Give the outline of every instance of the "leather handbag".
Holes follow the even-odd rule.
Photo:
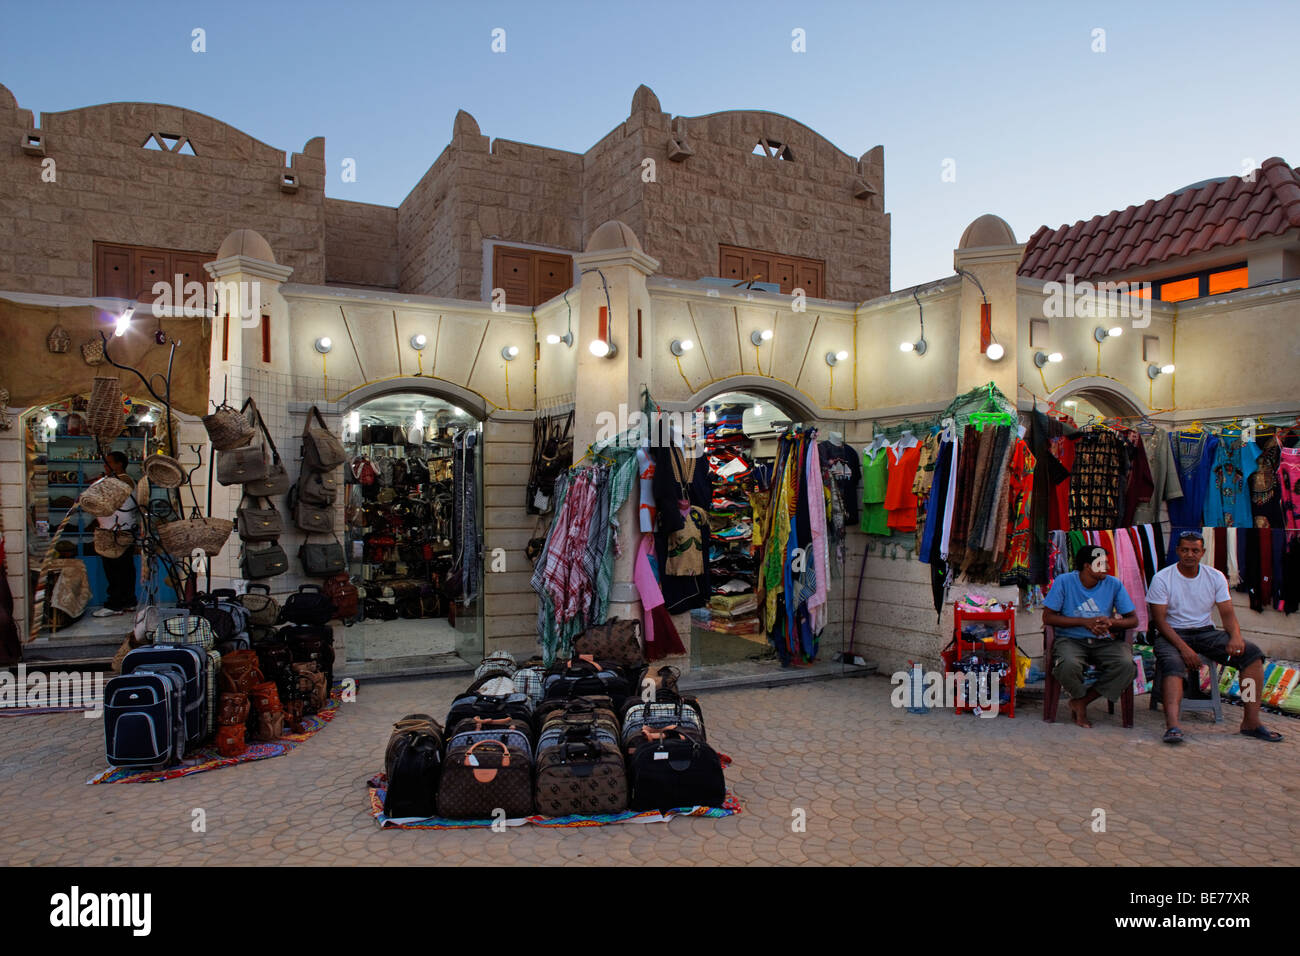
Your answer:
[[[231,652],[223,657],[220,672],[220,682],[223,691],[246,694],[256,685],[266,683],[260,670],[256,652],[251,650],[240,650]]]
[[[646,665],[640,639],[641,625],[640,620],[612,618],[603,624],[590,627],[574,640],[574,655],[586,656],[623,667],[638,668]]]
[[[301,530],[311,533],[328,533],[334,529],[334,508],[327,506],[318,506],[302,501],[299,495],[300,482],[289,491],[288,505],[295,526]]]
[[[250,723],[248,737],[254,740],[271,742],[277,740],[283,735],[285,719],[283,711],[277,709],[273,711],[257,711],[252,722]]]
[[[247,580],[263,579],[285,573],[288,569],[287,555],[279,544],[273,543],[268,546],[257,549],[245,547],[241,554],[240,565],[242,577]]]
[[[283,532],[283,521],[281,515],[270,500],[264,497],[253,497],[245,496],[237,511],[237,529],[241,538],[248,541],[276,540]]]
[[[282,708],[277,686],[274,682],[268,680],[253,686],[249,691],[248,696],[252,710],[258,712],[279,712]]]
[[[265,424],[264,420],[251,397],[245,404],[245,408],[252,407],[253,415],[257,427],[261,430],[265,444],[270,449],[271,460],[265,477],[245,483],[245,492],[251,496],[274,497],[287,493],[291,486],[289,475],[276,445]]]
[[[462,746],[449,747],[443,767],[438,796],[439,816],[454,819],[492,819],[499,809],[508,818],[528,817],[533,811],[532,768],[526,752],[498,740],[484,739]]]
[[[343,445],[339,439],[330,432],[318,408],[314,405],[308,413],[302,434],[302,458],[306,467],[320,471],[328,471],[343,463],[347,456]]]
[[[245,740],[245,723],[218,727],[216,735],[216,746],[220,756],[228,758],[240,756],[248,749]]]
[[[229,691],[219,694],[217,723],[221,726],[242,725],[248,720],[251,705],[247,694]]]
[[[217,464],[216,473],[217,481],[223,485],[241,484],[266,478],[269,474],[271,459],[266,444],[259,442],[246,446],[229,450],[217,452]]]
[[[329,506],[334,504],[339,487],[339,481],[337,470],[328,472],[314,471],[306,471],[300,476],[298,488],[299,500],[311,505],[320,506]]]
[[[443,736],[441,726],[427,714],[408,714],[396,723],[385,752],[385,768],[386,782],[384,813],[392,818],[428,818],[435,814],[440,779]]]
[[[306,542],[299,547],[299,555],[303,568],[304,574],[314,577],[330,577],[344,571],[347,565],[343,547],[336,537],[329,543],[314,543]]]
[[[317,662],[311,662],[296,662],[292,664],[293,675],[300,693],[305,693],[304,706],[304,714],[311,715],[318,713],[327,706],[329,699],[328,683]]]

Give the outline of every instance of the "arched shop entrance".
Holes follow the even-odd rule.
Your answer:
[[[94,613],[105,606],[109,588],[104,559],[95,551],[94,536],[97,519],[74,507],[81,492],[106,471],[97,440],[87,432],[87,395],[76,395],[27,410],[20,418],[24,467],[24,514],[26,526],[28,583],[28,628],[40,631],[39,643],[30,649],[35,657],[41,656],[41,645],[82,644],[119,644],[125,630],[124,615],[96,617]],[[124,396],[125,427],[106,450],[120,452],[127,457],[126,473],[139,485],[144,458],[158,450],[162,408]],[[155,516],[166,518],[174,509],[174,502],[165,488],[150,488],[148,505]],[[137,602],[148,599],[139,571],[140,556],[134,552]],[[165,603],[175,601],[174,592],[160,576],[158,598]],[[48,563],[44,589],[38,591],[41,568],[52,546],[56,556]]]
[[[783,433],[802,419],[798,410],[773,397],[771,392],[726,391],[700,402],[695,420],[703,424],[713,496],[708,510],[710,537],[707,559],[711,595],[705,607],[691,611],[691,653],[693,666],[727,665],[745,660],[774,661],[779,657],[766,630],[758,593],[765,544],[764,533],[770,486]],[[842,575],[831,574],[830,601],[843,600]]]
[[[345,414],[343,439],[350,458],[344,516],[349,575],[361,591],[362,619],[346,633],[348,666],[363,674],[475,664],[483,657],[484,615],[482,591],[482,422],[457,396],[445,396],[430,390],[400,390],[364,397]]]
[[[1081,380],[1059,390],[1051,396],[1060,412],[1067,415],[1081,426],[1091,419],[1100,420],[1104,418],[1139,418],[1147,412],[1135,398],[1123,390],[1104,384]]]

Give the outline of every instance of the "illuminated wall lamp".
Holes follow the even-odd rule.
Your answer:
[[[519,353],[519,349],[517,346],[509,345],[503,347],[501,350],[501,354],[504,360],[508,362],[514,360]]]
[[[1108,329],[1097,327],[1094,330],[1093,336],[1096,342],[1101,343],[1110,337],[1120,337],[1124,329],[1120,326],[1116,326]]]
[[[1000,343],[992,342],[988,346],[985,352],[986,357],[990,360],[995,362],[1001,360],[1004,356],[1005,352],[1004,348]]]
[[[772,329],[765,329],[760,331],[758,330],[752,331],[750,336],[751,342],[755,347],[760,346],[765,342],[773,338],[774,333]]]
[[[119,337],[123,336],[129,328],[134,311],[134,307],[127,307],[116,320],[114,336]]]
[[[844,350],[836,352],[827,352],[825,356],[825,360],[828,366],[834,367],[839,362],[847,360],[849,356],[848,352]]]
[[[1063,355],[1059,352],[1046,353],[1039,351],[1034,354],[1033,363],[1037,368],[1042,369],[1047,363],[1060,363],[1063,359]]]
[[[417,333],[411,337],[410,342],[411,347],[417,351],[422,351],[427,345],[427,336],[422,333]]]
[[[1148,378],[1154,381],[1162,374],[1172,374],[1175,370],[1175,364],[1168,364],[1161,366],[1152,364],[1148,366],[1147,372]]]
[[[567,331],[564,335],[547,334],[546,339],[546,343],[550,345],[554,345],[562,343],[571,348],[574,342],[574,337],[571,331]]]
[[[612,341],[609,326],[609,315],[607,306],[601,306],[598,310],[598,336],[589,344],[589,350],[595,357],[611,358],[617,354],[617,347]]]
[[[924,338],[921,338],[915,343],[908,341],[902,342],[899,346],[900,351],[906,353],[914,352],[919,356],[924,355],[928,349],[928,344]]]
[[[692,340],[688,339],[683,340],[679,339],[673,339],[670,344],[670,350],[673,355],[677,357],[681,357],[686,352],[694,348],[694,344]]]
[[[315,340],[314,345],[315,350],[322,354],[328,354],[332,349],[332,341],[330,337],[326,336],[322,336]]]

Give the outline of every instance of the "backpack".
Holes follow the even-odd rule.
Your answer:
[[[324,584],[325,593],[334,604],[337,617],[346,625],[351,625],[359,615],[360,609],[359,589],[350,581],[349,577],[344,571],[327,579]]]
[[[441,757],[443,741],[443,728],[427,714],[408,714],[395,724],[385,753],[385,771],[387,782],[383,812],[388,816],[399,818],[407,817],[428,818],[436,813],[436,799],[441,772]]]
[[[302,625],[323,625],[333,618],[335,613],[334,605],[330,598],[318,585],[308,584],[299,586],[297,591],[287,598],[282,608],[280,616],[281,622]]]

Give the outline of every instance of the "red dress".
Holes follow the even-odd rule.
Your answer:
[[[887,527],[899,531],[915,531],[917,524],[917,497],[912,491],[919,462],[921,448],[919,443],[900,452],[893,448],[889,449],[887,490],[884,505],[888,513]]]

